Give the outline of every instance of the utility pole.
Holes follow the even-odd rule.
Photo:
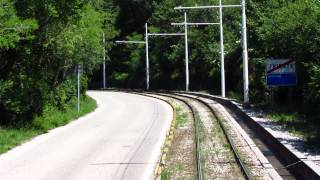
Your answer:
[[[221,96],[224,97],[225,97],[225,69],[224,64],[225,66],[224,55],[224,42],[223,25],[223,21],[222,6],[222,2],[223,1],[219,0],[219,11],[220,27],[220,47],[221,63]]]
[[[77,82],[78,88],[77,86],[78,90],[76,91],[78,91],[77,95],[78,99],[77,106],[78,114],[80,111],[80,71],[78,66],[77,79],[78,84]]]
[[[186,70],[185,68],[186,78],[186,91],[189,91],[189,61],[188,56],[189,58],[188,51],[188,32],[187,17],[187,13],[185,10],[184,15],[184,20],[185,36],[185,66]]]
[[[149,90],[150,86],[149,81],[149,50],[148,43],[149,45],[148,40],[148,25],[149,24],[145,23],[145,45],[146,51],[145,49],[146,53],[146,86],[147,88],[145,89]]]
[[[105,45],[106,47],[105,38],[105,34],[103,31],[103,89],[106,89],[106,51],[105,47],[106,49]]]
[[[243,70],[244,88],[244,103],[249,103],[249,80],[248,63],[248,59],[247,42],[247,35],[246,18],[246,5],[245,0],[242,0],[241,4],[242,8],[242,34],[243,52]]]
[[[80,110],[80,84],[81,82],[80,83],[80,79],[81,81],[80,76],[83,71],[83,66],[82,64],[78,64],[77,67],[77,100],[78,98],[77,105],[77,110],[79,114]]]

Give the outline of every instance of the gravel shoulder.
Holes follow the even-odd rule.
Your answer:
[[[151,96],[168,101],[173,105],[176,110],[176,121],[172,145],[169,147],[163,170],[161,174],[161,180],[192,180],[196,179],[195,151],[194,126],[191,112],[189,108],[183,103],[174,99],[162,96],[151,94],[147,95]]]

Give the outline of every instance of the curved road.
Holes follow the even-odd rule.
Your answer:
[[[99,106],[96,111],[65,126],[53,130],[46,134],[39,136],[28,142],[0,156],[0,180],[101,180],[138,180],[151,179],[159,157],[161,148],[164,142],[166,133],[168,131],[173,114],[172,108],[167,104],[159,100],[154,99],[141,96],[117,92],[105,92],[89,91],[87,94],[97,100]]]

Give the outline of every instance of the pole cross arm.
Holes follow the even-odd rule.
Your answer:
[[[183,36],[186,34],[184,33],[149,33],[146,35],[151,36]]]
[[[185,24],[191,26],[199,26],[214,25],[218,25],[221,23],[171,23],[171,25],[176,26],[184,26]]]
[[[117,44],[146,44],[145,41],[116,41]]]
[[[185,7],[180,6],[178,7],[173,8],[176,10],[182,10],[197,9],[205,9],[220,8],[220,7],[225,8],[240,7],[242,6],[240,5],[220,5],[222,6],[216,5],[213,5],[209,6],[201,6]]]

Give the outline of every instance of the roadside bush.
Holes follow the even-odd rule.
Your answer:
[[[306,102],[305,103],[307,108],[305,110],[307,113],[312,114],[319,114],[319,110],[320,106],[319,104],[320,100],[320,64],[313,64],[309,66],[308,65],[309,70],[310,80],[308,84],[308,88],[305,90],[304,94],[306,98]]]
[[[42,130],[46,131],[57,125],[56,119],[53,119],[57,117],[52,114],[57,111],[57,108],[53,106],[48,105],[44,107],[43,112],[41,116],[37,116],[33,119],[32,124],[35,127],[40,130]]]
[[[56,127],[67,124],[67,123],[84,115],[87,114],[92,111],[96,108],[96,102],[91,98],[87,96],[82,96],[81,99],[81,105],[80,112],[77,111],[77,98],[75,97],[71,97],[71,99],[66,103],[65,108],[66,109],[61,110],[59,109],[55,106],[51,104],[47,104],[45,105],[42,113],[36,116],[33,120],[31,126],[38,130],[45,131],[47,131]]]

